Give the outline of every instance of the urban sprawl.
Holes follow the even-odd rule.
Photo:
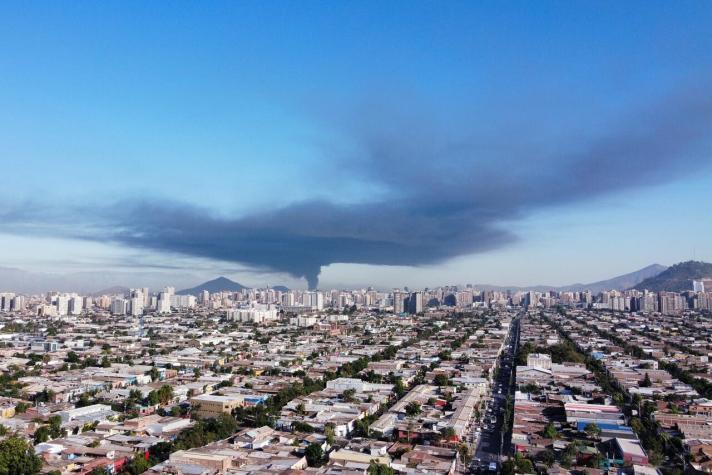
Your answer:
[[[0,294],[0,473],[45,474],[300,474],[434,474],[495,473],[671,475],[712,471],[712,311],[712,281],[696,281],[683,293],[613,290],[599,293],[477,290],[471,286],[383,291],[369,289],[318,291],[259,289],[178,295],[172,287],[154,293],[145,288],[103,295],[52,292],[41,295]]]

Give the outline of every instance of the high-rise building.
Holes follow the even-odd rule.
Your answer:
[[[12,301],[15,297],[15,293],[0,293],[0,311],[9,312],[12,308]]]
[[[69,301],[69,313],[72,315],[80,315],[84,308],[84,299],[79,296],[73,296]]]
[[[156,311],[159,313],[170,313],[171,309],[171,294],[165,292],[161,292],[158,297],[156,304]]]
[[[393,301],[394,313],[399,314],[405,313],[407,309],[406,307],[406,303],[408,299],[408,294],[398,291],[393,292]]]
[[[185,309],[186,308],[194,308],[196,305],[196,297],[192,295],[170,295],[170,303],[172,307],[177,308]]]
[[[26,299],[25,297],[21,295],[16,295],[12,300],[12,310],[15,311],[22,311],[26,309]]]
[[[666,315],[679,314],[688,307],[686,301],[680,294],[669,292],[660,292],[658,295],[658,304],[659,310],[662,314]]]
[[[418,314],[423,312],[424,306],[424,296],[423,292],[415,292],[411,293],[409,299],[408,298],[409,313],[414,314]]]
[[[129,312],[133,316],[139,316],[143,315],[144,305],[144,301],[143,294],[139,296],[135,296],[131,298],[129,302],[130,306]]]
[[[295,296],[294,292],[290,291],[282,295],[282,305],[284,306],[293,307],[295,304]]]
[[[116,298],[112,300],[110,310],[112,315],[126,315],[128,303],[126,299],[122,298]]]
[[[70,297],[66,295],[57,295],[56,300],[57,314],[60,316],[67,315],[69,312],[69,303]]]
[[[324,307],[324,297],[322,293],[318,291],[308,291],[303,294],[302,299],[302,303],[305,307],[309,307],[316,310],[322,310]]]
[[[97,306],[103,309],[109,309],[112,301],[110,297],[106,295],[102,295],[99,299],[97,303]]]

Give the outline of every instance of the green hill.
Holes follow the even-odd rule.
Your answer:
[[[674,265],[657,275],[646,279],[633,287],[633,289],[654,291],[658,292],[662,291],[681,292],[688,290],[692,290],[692,281],[704,278],[712,278],[712,264],[699,261],[686,261]]]

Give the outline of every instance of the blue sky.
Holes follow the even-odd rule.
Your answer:
[[[712,150],[707,129],[712,72],[712,4],[705,2],[200,2],[121,2],[6,2],[0,5],[0,155],[5,179],[0,190],[5,225],[0,223],[0,265],[53,272],[69,269],[142,271],[166,266],[166,278],[185,272],[210,277],[218,271],[255,286],[269,280],[300,286],[320,273],[321,285],[373,283],[382,286],[475,282],[522,284],[595,280],[657,262],[668,264],[694,256],[712,261],[712,222],[705,213],[712,194]],[[215,231],[216,248],[208,249],[209,233],[194,234],[196,227]],[[682,122],[685,130],[659,138]]]

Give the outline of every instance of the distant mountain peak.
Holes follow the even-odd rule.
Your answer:
[[[215,293],[224,291],[231,292],[237,292],[249,288],[224,276],[221,276],[203,283],[195,287],[178,291],[177,294],[182,295],[199,295],[202,291],[206,290],[211,293]],[[287,287],[279,285],[271,287],[275,290],[285,292],[289,290]]]
[[[241,284],[223,276],[221,276],[198,285],[195,287],[178,291],[177,294],[182,295],[197,295],[205,291],[212,293],[223,292],[221,291],[235,292],[243,290],[247,288]]]

